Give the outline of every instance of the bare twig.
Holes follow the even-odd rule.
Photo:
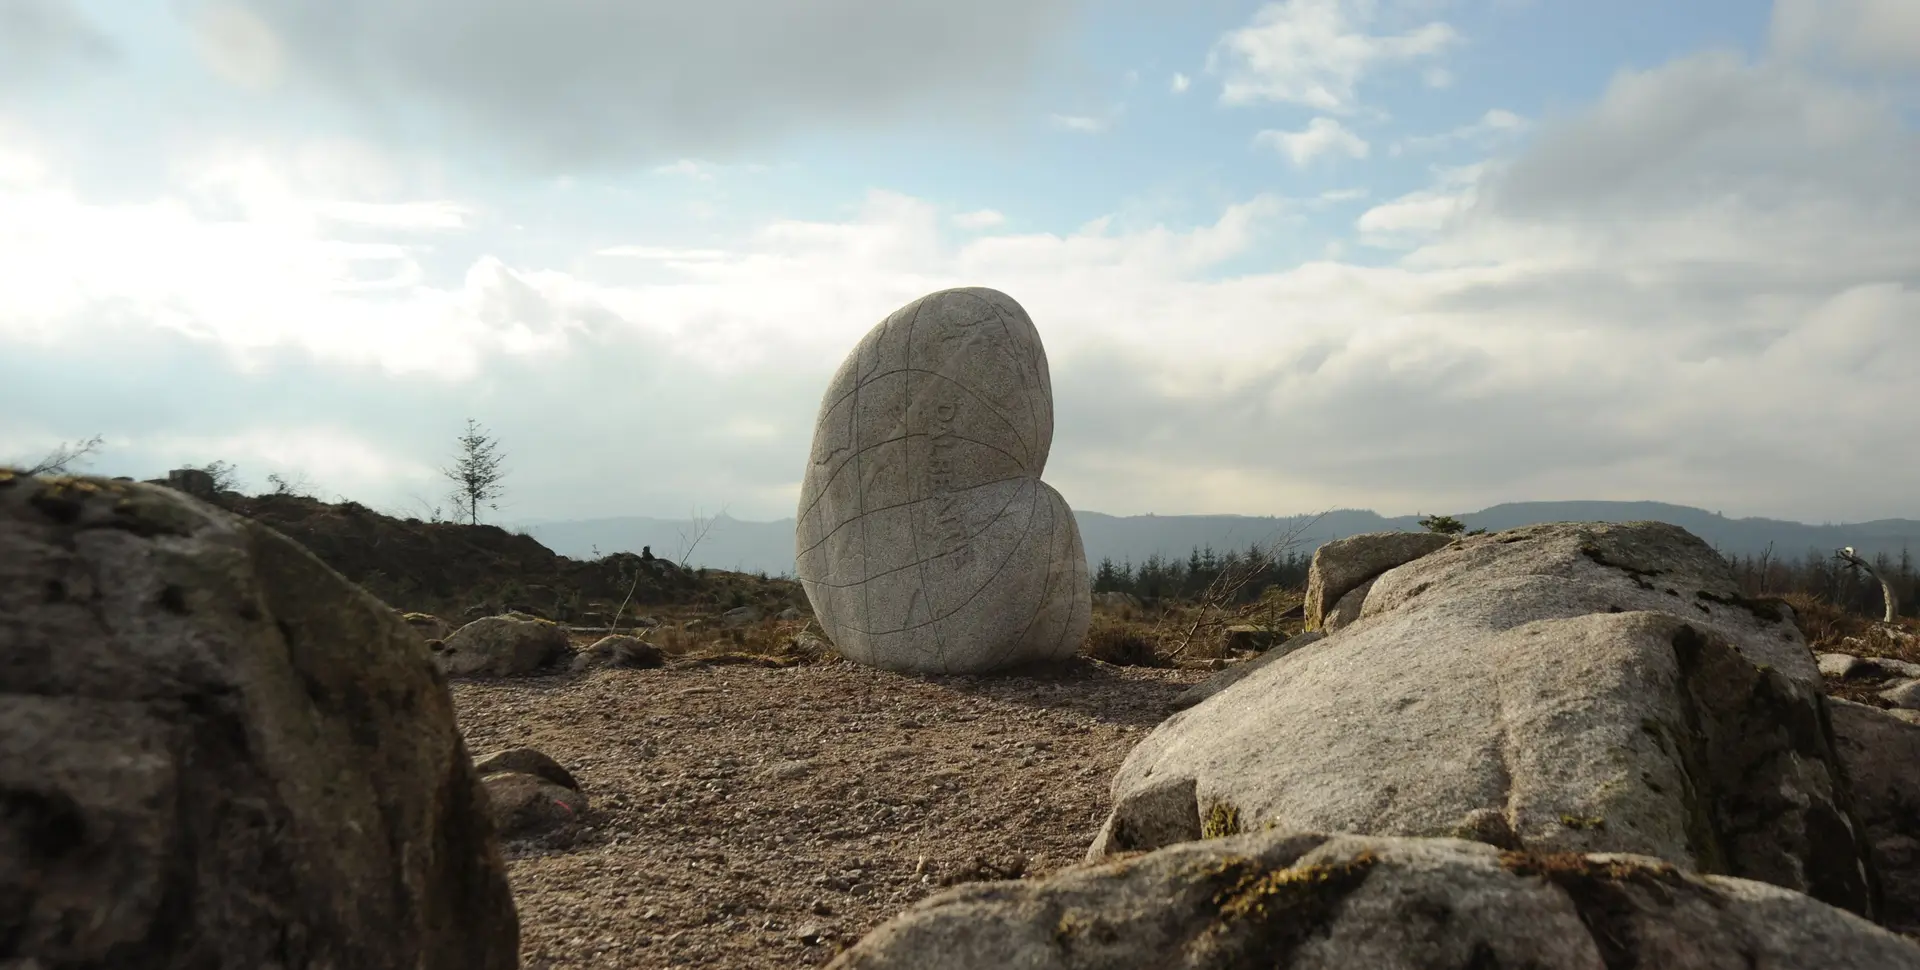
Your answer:
[[[103,441],[103,436],[96,434],[91,438],[71,444],[63,442],[33,465],[20,470],[26,475],[30,476],[67,474],[74,464],[84,464],[87,458],[97,452]]]
[[[1220,571],[1210,582],[1199,598],[1199,611],[1177,647],[1168,655],[1169,659],[1177,659],[1191,646],[1202,627],[1208,624],[1214,611],[1234,602],[1247,585],[1259,577],[1268,573],[1278,560],[1277,554],[1291,549],[1298,545],[1303,534],[1321,520],[1328,513],[1322,512],[1273,537],[1265,544],[1255,543],[1248,557]]]
[[[1898,601],[1892,585],[1887,579],[1879,575],[1867,561],[1857,555],[1853,547],[1846,547],[1836,551],[1835,557],[1847,563],[1850,568],[1855,568],[1865,571],[1867,575],[1879,582],[1883,593],[1884,613],[1883,623],[1895,623],[1898,615]]]
[[[680,532],[680,537],[685,546],[678,561],[679,568],[684,569],[688,568],[688,563],[693,552],[711,529],[716,517],[702,518],[696,511],[692,519],[696,532],[692,540],[688,542],[685,530]],[[726,512],[724,505],[720,515],[724,516]]]
[[[641,566],[636,562],[631,565],[632,577],[629,588],[620,605],[612,616],[607,631],[607,635],[612,635],[616,630],[618,622],[636,591],[641,572]]]

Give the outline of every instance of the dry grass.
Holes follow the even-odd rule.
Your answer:
[[[1300,632],[1301,619],[1288,615],[1303,601],[1303,591],[1275,588],[1256,601],[1233,609],[1186,602],[1095,611],[1080,655],[1118,666],[1161,668],[1206,665],[1232,654],[1225,645],[1228,626],[1251,625],[1273,630],[1280,640]],[[657,627],[632,632],[661,650],[670,661],[748,663],[783,666],[834,660],[835,655],[810,617],[793,620],[766,619],[732,628],[723,626],[715,607],[656,608],[650,612],[660,622]],[[575,634],[581,646],[598,639],[599,633]],[[1191,633],[1191,644],[1176,657],[1175,652]]]
[[[1219,604],[1165,601],[1151,606],[1096,610],[1082,655],[1116,665],[1164,667],[1207,663],[1232,656],[1225,633],[1230,626],[1252,626],[1273,632],[1277,641],[1300,633],[1303,620],[1295,614],[1304,600],[1303,590],[1273,587],[1253,602],[1234,607]]]
[[[1174,664],[1167,659],[1155,637],[1151,626],[1116,615],[1108,614],[1096,614],[1092,619],[1081,653],[1086,657],[1121,666],[1170,667]]]
[[[1920,620],[1902,617],[1896,624],[1888,625],[1875,618],[1847,612],[1818,597],[1791,592],[1782,598],[1794,609],[1797,624],[1814,653],[1843,653],[1865,657],[1882,657],[1920,663]]]

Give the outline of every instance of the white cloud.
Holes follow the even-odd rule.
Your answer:
[[[0,92],[68,74],[79,68],[106,66],[119,56],[116,47],[101,28],[89,18],[80,5],[69,0],[5,0],[0,3]]]
[[[1446,227],[1449,222],[1469,207],[1473,200],[1471,190],[1450,191],[1423,190],[1405,195],[1367,210],[1355,221],[1363,242],[1370,245],[1389,247],[1407,245],[1417,238],[1434,234]]]
[[[990,209],[982,209],[969,212],[956,214],[952,218],[953,223],[960,228],[970,230],[988,229],[1002,224],[1006,221],[1003,213]]]
[[[713,166],[691,159],[681,159],[675,162],[656,166],[651,170],[654,174],[686,177],[704,181],[713,180]]]
[[[275,31],[251,11],[242,6],[217,0],[198,7],[192,14],[194,39],[200,57],[214,73],[234,84],[257,90],[269,89],[279,82],[285,70],[285,50]]]
[[[1920,4],[1910,0],[1776,0],[1770,26],[1770,38],[1776,50],[1790,57],[1835,56],[1847,62],[1869,68],[1895,70],[1920,70]]]
[[[927,200],[875,191],[849,219],[778,220],[719,241],[666,234],[589,247],[627,261],[492,255],[485,239],[446,282],[426,274],[414,223],[432,223],[446,193],[414,194],[370,174],[306,180],[295,167],[234,152],[184,170],[176,188],[147,200],[97,198],[61,179],[66,166],[30,141],[0,136],[0,153],[24,156],[0,197],[0,437],[13,442],[147,434],[268,455],[260,428],[312,429],[314,401],[325,400],[336,429],[397,469],[476,408],[502,415],[528,514],[675,513],[725,494],[743,519],[787,514],[821,387],[860,335],[903,302],[945,285],[995,285],[1020,299],[1044,334],[1057,398],[1056,440],[1047,476],[1080,508],[1122,512],[1209,509],[1289,513],[1335,505],[1467,508],[1504,498],[1652,498],[1820,520],[1910,513],[1920,454],[1882,446],[1910,438],[1920,361],[1920,138],[1881,98],[1787,68],[1718,54],[1620,75],[1592,108],[1544,125],[1510,161],[1439,172],[1434,185],[1372,206],[1355,223],[1359,240],[1411,247],[1386,265],[1344,262],[1341,245],[1302,265],[1248,269],[1296,205],[1265,196],[1244,200],[1199,225],[1131,227],[1098,219],[1070,233],[956,232],[953,214]],[[340,224],[325,213],[342,202],[399,206],[401,228]],[[152,374],[196,394],[154,422]],[[236,377],[220,354],[243,357],[274,379]],[[489,223],[464,215],[457,236],[482,235]],[[272,459],[325,462],[319,448]],[[1832,474],[1871,460],[1875,475]]]
[[[144,202],[93,202],[51,174],[56,168],[42,164],[40,178],[0,186],[0,273],[0,341],[57,341],[81,320],[131,318],[231,349],[247,363],[254,353],[290,343],[327,358],[378,364],[396,372],[470,373],[477,361],[476,345],[531,351],[543,342],[519,323],[492,328],[480,313],[514,275],[497,261],[476,263],[459,291],[425,286],[420,246],[406,238],[421,231],[453,232],[466,226],[467,207],[446,201],[379,202],[317,194],[287,179],[302,166],[285,158],[255,153],[206,157],[184,173],[178,191]],[[395,234],[393,238],[366,238],[368,231]]]
[[[1209,57],[1209,69],[1225,76],[1222,100],[1230,105],[1272,101],[1294,103],[1329,112],[1346,113],[1356,109],[1356,87],[1367,74],[1384,67],[1434,57],[1459,42],[1459,33],[1447,23],[1434,20],[1405,33],[1385,35],[1366,32],[1377,16],[1377,0],[1279,0],[1262,6],[1249,25],[1227,33],[1215,46]]]
[[[664,247],[629,245],[623,245],[603,248],[595,251],[595,255],[667,262],[696,263],[728,259],[728,251],[717,249],[679,249]]]
[[[1057,128],[1080,133],[1093,134],[1105,131],[1110,123],[1105,119],[1088,116],[1055,114],[1050,116],[1050,122]]]
[[[1191,78],[1183,73],[1176,72],[1172,76],[1170,83],[1170,89],[1173,93],[1178,94],[1186,92],[1189,88],[1191,84]]]
[[[1298,167],[1304,167],[1320,156],[1340,155],[1355,159],[1368,158],[1370,148],[1367,142],[1335,119],[1319,116],[1299,131],[1263,130],[1255,136],[1256,143],[1272,147],[1290,159]]]
[[[450,201],[391,203],[316,200],[312,203],[313,211],[318,218],[337,223],[398,230],[453,230],[465,228],[471,213],[469,207]]]
[[[1529,124],[1526,119],[1509,110],[1496,108],[1487,110],[1477,121],[1434,135],[1414,136],[1397,141],[1391,148],[1391,153],[1397,156],[1406,151],[1433,151],[1464,143],[1485,150],[1500,139],[1525,131]]]
[[[1427,87],[1441,89],[1451,87],[1455,80],[1455,75],[1449,69],[1436,67],[1428,69],[1422,73],[1422,81]]]
[[[217,0],[258,19],[281,43],[288,73],[362,115],[383,138],[441,146],[461,137],[530,168],[551,172],[659,162],[690,156],[725,162],[795,132],[818,132],[825,126],[865,127],[940,112],[950,123],[1001,124],[1077,19],[1074,0],[839,0],[800,4],[787,0],[711,0],[699,3],[636,3],[629,0],[408,0]],[[395,117],[425,119],[431,124],[391,125]]]

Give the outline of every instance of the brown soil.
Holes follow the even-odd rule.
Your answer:
[[[577,828],[536,844],[505,845],[519,908],[524,966],[531,968],[699,966],[719,970],[820,964],[913,902],[956,882],[1042,875],[1080,862],[1109,808],[1108,781],[1134,743],[1163,718],[1169,698],[1208,675],[1206,670],[1127,668],[1080,660],[1049,670],[993,678],[903,676],[839,661],[782,668],[690,665],[660,670],[601,670],[585,676],[454,683],[452,690],[468,745],[477,758],[507,746],[535,746],[556,758],[578,777],[593,803]]]

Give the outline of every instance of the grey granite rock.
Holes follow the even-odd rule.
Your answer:
[[[0,928],[0,967],[76,970],[194,967],[198,970],[506,970],[518,966],[518,925],[511,889],[488,822],[487,801],[427,645],[396,612],[279,533],[160,486],[77,478],[35,479],[0,470]]]
[[[1083,549],[1071,511],[1058,493],[1040,480],[1051,442],[1053,413],[1046,357],[1030,318],[1009,296],[987,288],[965,288],[932,293],[896,311],[867,334],[836,373],[822,402],[798,508],[797,571],[818,620],[842,656],[869,666],[914,673],[980,673],[1072,656],[1080,649],[1090,620],[1090,592]]]
[[[1447,546],[1452,541],[1449,536],[1425,532],[1379,532],[1352,536],[1325,543],[1316,550],[1310,566],[1304,607],[1306,630],[1319,630],[1325,618],[1348,592],[1389,570]]]
[[[1789,614],[1735,597],[1726,567],[1705,544],[1672,527],[1650,524],[1542,526],[1468,539],[1382,574],[1366,599],[1362,620],[1275,661],[1160,725],[1131,752],[1114,779],[1109,831],[1127,826],[1134,797],[1178,777],[1195,780],[1197,814],[1227,813],[1244,826],[1376,835],[1447,836],[1487,829],[1475,812],[1498,811],[1521,846],[1542,851],[1618,851],[1655,855],[1687,868],[1770,881],[1864,913],[1870,910],[1862,847],[1846,816],[1834,755],[1822,729],[1820,675]]]
[[[541,671],[571,657],[572,652],[567,632],[554,623],[522,614],[506,614],[479,618],[466,624],[445,638],[434,657],[448,678],[523,676]]]
[[[1869,849],[1869,858],[1882,892],[1879,922],[1911,934],[1920,934],[1920,724],[1898,718],[1897,714],[1838,698],[1828,698],[1835,747],[1849,781],[1849,791],[1854,815],[1862,826]]]
[[[1352,623],[1360,618],[1367,596],[1379,578],[1374,576],[1345,593],[1322,619],[1320,629],[1326,632],[1333,632]]]
[[[1897,683],[1893,686],[1880,692],[1879,697],[1896,707],[1911,710],[1920,710],[1920,680],[1905,680]]]
[[[870,933],[832,963],[829,970],[1156,970],[1175,967],[1220,970],[1414,970],[1418,968],[1532,968],[1536,970],[1749,970],[1759,968],[1842,970],[1909,970],[1920,965],[1920,945],[1801,894],[1743,879],[1692,875],[1645,856],[1515,852],[1463,840],[1379,838],[1264,832],[1183,844],[1137,857],[1067,870],[1040,880],[967,884],[932,896]]]

